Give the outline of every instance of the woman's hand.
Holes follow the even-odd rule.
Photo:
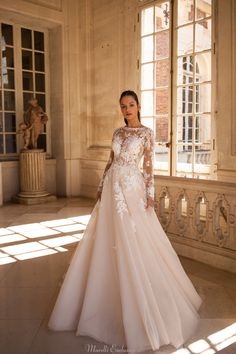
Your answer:
[[[154,208],[154,200],[150,197],[148,197],[147,200],[146,209],[149,207]]]

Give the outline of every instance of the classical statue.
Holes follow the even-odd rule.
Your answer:
[[[19,129],[18,133],[19,133],[23,134],[24,144],[24,150],[29,149],[37,149],[37,141],[39,136],[43,131],[43,127],[46,123],[48,121],[48,117],[46,113],[43,111],[42,107],[38,105],[38,103],[37,99],[33,97],[29,101],[29,106],[25,114],[24,118],[24,122],[19,124]]]
[[[19,124],[19,130],[16,132],[19,134],[23,134],[24,145],[23,150],[27,150],[30,144],[30,131],[32,128],[32,126],[28,126],[24,123],[23,122]]]

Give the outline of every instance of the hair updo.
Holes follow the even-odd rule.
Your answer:
[[[137,94],[134,91],[130,90],[126,90],[128,91],[123,91],[121,94],[119,101],[121,103],[122,98],[126,96],[132,96],[135,101],[136,101],[137,105],[139,105],[139,102]],[[138,120],[141,121],[140,118],[140,113],[138,110]],[[128,122],[126,118],[124,118],[125,124],[128,125]]]

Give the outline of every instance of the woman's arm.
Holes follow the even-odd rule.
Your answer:
[[[103,186],[104,181],[106,174],[110,167],[113,161],[114,157],[114,152],[112,149],[110,153],[109,159],[105,168],[102,178],[98,187],[97,193],[96,200],[100,199],[101,197]]]
[[[152,130],[150,130],[145,143],[144,149],[143,170],[144,177],[145,181],[146,189],[147,207],[152,206],[150,207],[154,207],[154,169],[153,165],[154,157],[154,135]]]

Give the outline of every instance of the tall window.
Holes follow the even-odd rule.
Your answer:
[[[163,172],[168,172],[169,160],[168,147],[165,145],[168,143],[169,135],[170,105],[170,22],[169,17],[170,5],[169,1],[161,1],[145,8],[141,12],[141,101],[142,112],[141,112],[142,122],[154,130],[156,139],[155,154],[155,168]]]
[[[29,99],[33,96],[37,98],[40,106],[47,112],[46,89],[46,53],[45,49],[46,43],[45,39],[46,33],[42,31],[31,29],[16,25],[1,22],[0,27],[1,34],[0,81],[0,159],[7,159],[16,158],[22,146],[23,139],[17,135],[18,125],[23,120],[24,112],[26,111]],[[46,137],[46,130],[39,136],[38,147],[47,150]]]
[[[44,33],[25,28],[21,28],[21,36],[22,70],[22,78],[23,100],[24,111],[26,111],[28,104],[29,98],[36,97],[40,106],[46,111],[46,104],[45,69],[45,46]],[[39,148],[44,148],[46,151],[46,125],[43,126],[45,130],[39,137],[37,144]]]
[[[212,36],[211,32],[212,22],[212,7],[211,0],[175,0],[174,2],[159,0],[141,8],[141,55],[141,100],[142,110],[141,114],[143,123],[153,128],[156,136],[155,157],[155,167],[158,172],[164,174],[173,174],[179,176],[205,178],[209,177],[211,153],[211,59]]]
[[[177,99],[176,119],[177,131],[176,174],[180,176],[195,177],[201,177],[209,173],[211,149],[211,42],[211,26],[212,22],[211,15],[211,0],[178,0],[176,33],[177,41]]]
[[[15,82],[15,70],[14,49],[13,26],[6,24],[1,24],[1,62],[0,71],[1,69],[0,88],[1,91],[0,96],[0,155],[12,154],[16,153],[16,107],[15,100],[16,102]]]

